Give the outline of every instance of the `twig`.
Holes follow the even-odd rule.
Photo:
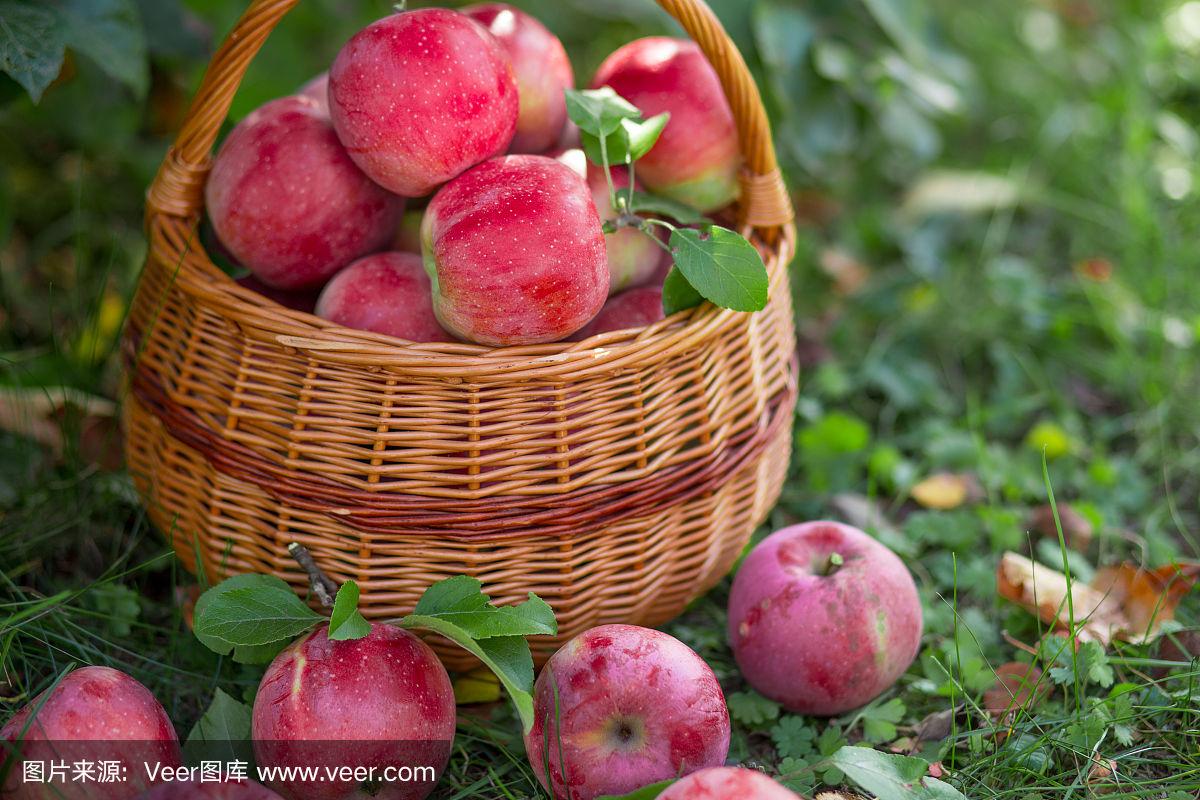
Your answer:
[[[310,552],[302,545],[296,542],[288,544],[288,552],[305,571],[309,578],[311,589],[324,607],[332,607],[338,587],[316,564]]]

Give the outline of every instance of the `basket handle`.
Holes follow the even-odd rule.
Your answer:
[[[208,172],[213,145],[248,66],[277,23],[300,0],[254,0],[213,57],[175,141],[166,156],[147,194],[147,219],[160,214],[186,218],[197,215],[202,205],[204,180]],[[656,0],[699,45],[716,70],[735,117],[744,164],[740,175],[741,193],[737,214],[741,222],[771,235],[794,218],[791,203],[778,168],[768,117],[757,87],[742,56],[704,0]]]

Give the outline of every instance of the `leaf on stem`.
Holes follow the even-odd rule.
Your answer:
[[[359,589],[355,581],[349,579],[338,589],[329,623],[328,639],[335,641],[358,639],[366,637],[371,631],[370,623],[358,611]]]
[[[640,120],[642,115],[639,109],[620,96],[609,87],[593,90],[565,90],[565,98],[568,116],[579,128],[581,132],[589,134],[595,137],[606,136],[617,130],[623,120]]]
[[[664,281],[662,297],[664,316],[669,316],[675,313],[694,307],[702,302],[703,298],[687,280],[677,266],[672,268]]]
[[[632,194],[632,203],[630,211],[636,214],[652,214],[672,219],[683,225],[697,225],[711,222],[711,220],[687,204],[665,197],[635,190]]]
[[[622,119],[615,131],[603,137],[606,148],[602,151],[600,145],[601,137],[582,131],[580,135],[582,147],[589,160],[598,165],[604,165],[606,155],[608,164],[628,164],[641,158],[653,148],[669,120],[669,113],[665,112],[643,122],[632,119]]]
[[[198,639],[213,651],[223,655],[233,652],[234,660],[244,663],[263,663],[270,660],[289,640],[310,629],[324,619],[305,604],[286,582],[272,575],[248,574],[231,577],[203,593],[196,602],[193,621],[194,631]]]
[[[477,657],[493,671],[510,696],[527,732],[533,727],[533,662],[525,635],[552,635],[558,632],[552,609],[546,603],[531,593],[528,600],[516,606],[493,606],[478,580],[465,576],[455,576],[433,585],[424,594],[411,614],[400,621],[400,626],[407,629],[419,628],[432,631],[446,637]]]
[[[696,229],[675,229],[670,236],[669,244],[676,266],[700,295],[717,305],[739,311],[758,311],[765,307],[768,294],[768,276],[760,253],[753,245],[738,233],[722,227],[709,224]]]

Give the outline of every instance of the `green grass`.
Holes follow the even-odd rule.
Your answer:
[[[760,535],[791,522],[821,517],[858,520],[903,557],[918,580],[927,620],[921,655],[899,684],[867,708],[830,721],[796,717],[755,696],[739,676],[724,639],[726,581],[665,629],[699,650],[723,682],[736,721],[731,756],[805,789],[844,780],[826,759],[842,743],[864,742],[939,762],[949,780],[970,797],[1091,797],[1102,787],[1089,779],[1097,759],[1117,763],[1104,797],[1189,798],[1200,794],[1200,664],[1159,643],[1079,652],[1043,642],[1044,625],[996,595],[994,573],[1001,553],[1012,548],[1085,580],[1096,567],[1125,560],[1152,565],[1200,557],[1200,280],[1200,195],[1195,191],[1200,50],[1172,1],[1104,0],[986,4],[930,0],[842,3],[714,2],[762,82],[791,184],[803,195],[801,248],[793,272],[803,370],[794,462],[783,498]],[[212,42],[168,25],[154,30],[152,92],[139,100],[80,57],[37,107],[6,84],[0,90],[0,388],[70,387],[119,399],[114,335],[144,252],[140,223],[142,195]],[[0,720],[73,664],[112,663],[148,684],[185,736],[219,687],[239,698],[253,691],[260,671],[220,659],[197,643],[182,623],[181,589],[194,582],[147,523],[124,472],[94,463],[115,442],[113,425],[66,415],[61,453],[14,434],[0,436]],[[300,5],[271,40],[234,106],[235,117],[321,69],[345,34],[387,5],[318,0]],[[508,706],[465,709],[450,767],[435,797],[539,798]],[[581,77],[615,44],[666,23],[640,2],[607,5],[530,1],[578,57]],[[1004,726],[985,711],[982,698],[1001,664],[1038,663],[1050,694]],[[1086,549],[1031,531],[1029,516],[1054,497],[1088,519],[1096,535]],[[951,511],[922,510],[909,495],[916,482],[938,472],[967,473],[979,491]],[[189,1],[195,20],[223,32],[242,5],[235,0]],[[1194,591],[1182,601],[1172,639],[1200,630],[1200,604]],[[866,277],[852,292],[834,266],[848,262]],[[928,180],[938,170],[959,176],[949,193]],[[1089,277],[1088,261],[1111,268],[1101,281]],[[1001,191],[979,192],[978,175],[988,175]]]

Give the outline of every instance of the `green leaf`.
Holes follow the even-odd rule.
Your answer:
[[[771,730],[771,737],[779,757],[803,758],[814,753],[815,749],[816,733],[813,727],[803,717],[796,715],[788,715],[781,718]]]
[[[527,601],[516,606],[495,607],[482,591],[482,584],[476,579],[465,576],[455,576],[432,585],[417,603],[413,613],[400,621],[400,627],[426,629],[446,637],[477,657],[494,672],[511,697],[527,733],[533,726],[533,662],[525,635],[552,635],[558,632],[552,608],[531,592]]]
[[[292,641],[287,638],[261,645],[237,645],[233,650],[232,658],[235,663],[251,665],[268,664]]]
[[[537,635],[553,635],[558,631],[552,608],[531,592],[525,602],[515,606],[492,606],[489,596],[482,592],[482,584],[476,579],[465,576],[456,576],[435,584],[428,589],[414,609],[414,614],[435,617],[449,621],[476,639],[499,637]]]
[[[830,757],[830,763],[841,771],[855,784],[881,800],[965,800],[965,796],[952,786],[940,780],[927,776],[929,763],[920,758],[890,754],[859,746],[844,746]]]
[[[604,166],[606,156],[608,165],[623,164],[627,165],[641,158],[652,149],[669,120],[669,114],[665,112],[643,122],[630,119],[622,119],[615,131],[604,137],[605,151],[600,148],[601,138],[586,132],[580,134],[582,147],[589,160],[598,165]]]
[[[664,282],[662,299],[664,316],[669,316],[677,312],[697,306],[703,301],[703,297],[690,284],[677,267],[672,267]]]
[[[403,618],[399,623],[400,627],[408,629],[425,629],[441,635],[462,647],[475,656],[494,672],[508,693],[522,721],[524,733],[529,733],[533,724],[533,704],[532,693],[534,677],[532,657],[526,640],[521,636],[498,637],[478,641],[462,628],[443,618],[413,614]]]
[[[896,738],[897,733],[896,724],[902,720],[906,712],[906,706],[900,698],[894,698],[878,706],[870,706],[862,712],[864,738],[868,741],[874,743],[879,743],[891,741]]]
[[[149,73],[145,35],[139,12],[134,0],[57,0],[66,26],[66,42],[69,47],[86,56],[111,77],[127,85],[140,97],[145,96],[149,83]]]
[[[667,780],[645,786],[625,795],[618,796],[612,795],[605,795],[598,798],[598,800],[654,800],[674,782],[674,780]]]
[[[1083,642],[1073,657],[1071,649],[1065,638],[1056,636],[1046,638],[1042,649],[1043,657],[1049,656],[1053,657],[1055,665],[1049,668],[1048,673],[1052,681],[1059,685],[1074,683],[1076,665],[1083,686],[1093,682],[1104,689],[1112,686],[1115,676],[1103,646],[1099,642],[1091,641]]]
[[[6,0],[0,3],[0,68],[21,85],[35,102],[39,101],[45,90],[60,72],[65,53],[65,26],[61,16],[52,9]]]
[[[772,701],[753,691],[731,693],[727,697],[727,704],[732,718],[746,726],[755,727],[778,718],[780,713],[780,707],[776,702]]]
[[[811,794],[815,786],[815,776],[813,766],[807,758],[784,757],[777,766],[777,780],[785,786],[802,796]]]
[[[189,733],[184,747],[187,763],[198,763],[203,760],[221,760],[226,762],[235,760],[250,761],[252,755],[251,732],[252,709],[217,687],[208,708]]]
[[[631,211],[636,214],[651,214],[669,218],[685,225],[695,225],[711,222],[709,218],[687,204],[672,199],[636,190],[632,194]]]
[[[568,115],[581,131],[595,137],[606,136],[617,130],[623,119],[640,120],[642,116],[641,111],[608,87],[594,90],[565,90],[565,98]]]
[[[195,741],[215,741],[226,742],[251,739],[251,708],[225,692],[218,687],[214,693],[213,700],[201,718],[196,722],[187,738],[188,743]]]
[[[324,619],[306,605],[284,581],[274,576],[247,574],[232,577],[203,593],[195,604],[193,629],[198,639],[209,648],[222,655],[234,650],[234,659],[253,664],[265,657],[270,645],[279,644],[275,652],[287,641],[305,632]]]
[[[370,623],[358,611],[359,589],[355,581],[349,579],[338,589],[329,623],[328,639],[334,641],[358,639],[366,637],[371,631]]]
[[[745,312],[761,310],[766,305],[768,293],[768,277],[760,252],[744,238],[734,231],[715,225],[704,225],[697,229],[677,229],[672,232],[669,243],[676,265],[695,289],[706,299],[719,306]]]

